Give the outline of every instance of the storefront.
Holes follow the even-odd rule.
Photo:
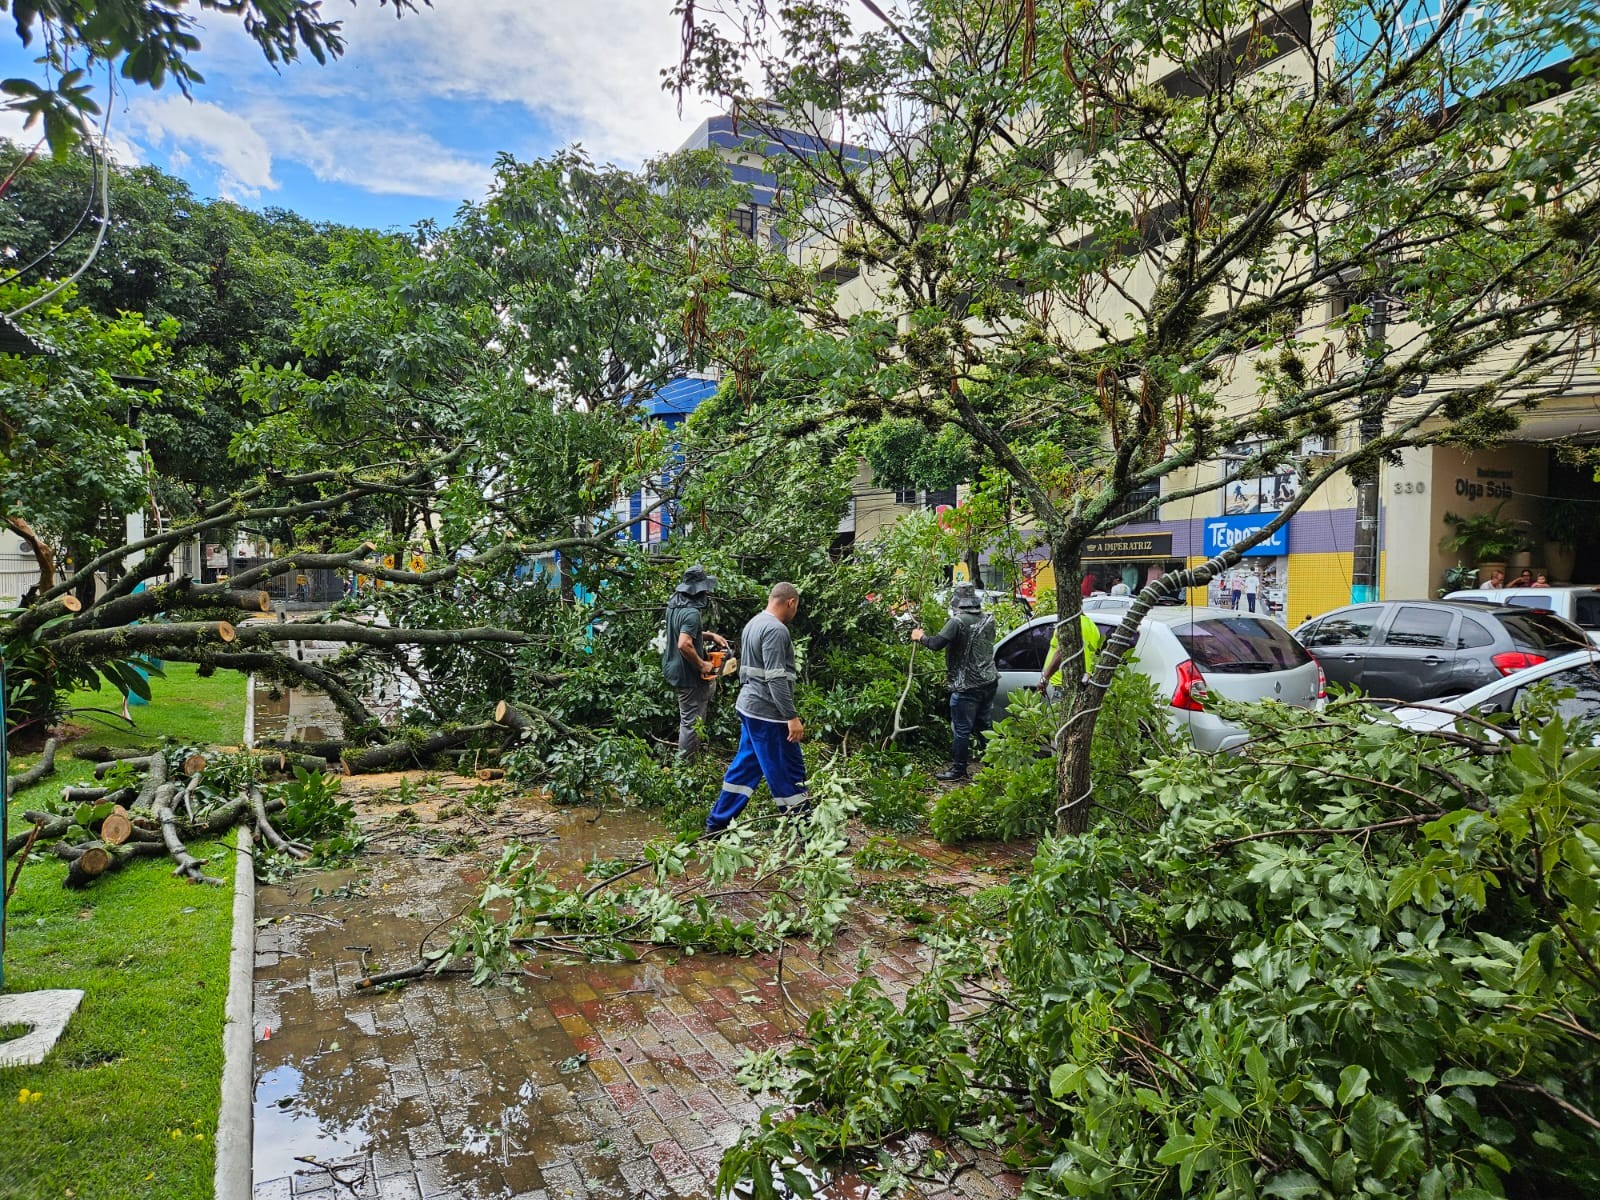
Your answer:
[[[1184,557],[1174,557],[1174,535],[1170,531],[1105,535],[1086,539],[1081,554],[1084,573],[1082,596],[1135,593],[1168,572],[1183,569],[1186,564]]]
[[[1245,551],[1242,559],[1235,567],[1209,583],[1206,602],[1213,606],[1266,614],[1283,619],[1288,599],[1290,528],[1287,524],[1273,532],[1271,537]],[[1240,515],[1227,515],[1205,520],[1201,553],[1208,559],[1251,537],[1274,518],[1274,511],[1257,511]]]

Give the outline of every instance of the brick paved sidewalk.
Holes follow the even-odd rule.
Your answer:
[[[285,887],[264,887],[257,898],[255,1199],[380,1197],[384,1200],[581,1200],[588,1197],[709,1196],[721,1153],[760,1112],[760,1102],[733,1082],[734,1063],[749,1048],[790,1044],[802,1026],[779,994],[775,956],[652,955],[630,965],[557,965],[540,961],[520,987],[471,988],[462,976],[416,982],[398,991],[355,994],[352,984],[368,972],[415,961],[421,934],[465,904],[482,876],[480,860],[394,856],[370,860],[358,871],[298,878]],[[928,952],[885,915],[857,907],[839,943],[820,954],[790,947],[783,963],[788,994],[808,1010],[855,980],[857,954],[868,947],[874,974],[895,994],[924,971]],[[659,829],[635,814],[555,816],[549,861],[581,862],[602,845],[605,856],[626,855]],[[957,855],[920,842],[912,846],[937,862],[928,878],[969,892],[1001,882],[1015,855]],[[1014,1196],[1020,1180],[977,1163],[937,1196]],[[840,1182],[836,1195],[861,1195]]]

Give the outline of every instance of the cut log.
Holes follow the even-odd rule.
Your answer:
[[[121,760],[131,760],[149,757],[150,750],[128,747],[116,748],[78,744],[73,747],[69,754],[75,759],[103,764]]]
[[[153,760],[160,759],[162,763],[163,781],[165,768],[164,755],[142,752],[134,754],[118,756],[114,755],[108,760],[97,762],[94,769],[95,778],[100,779],[119,765],[125,764],[137,769],[153,770]]]
[[[127,811],[119,805],[102,821],[99,833],[101,840],[109,846],[121,845],[129,840],[133,832],[133,823]]]
[[[328,762],[337,762],[349,746],[347,742],[330,740],[310,741],[270,739],[258,739],[254,744],[257,749],[287,752],[300,757],[316,757]]]
[[[219,621],[216,627],[216,634],[223,642],[230,643],[235,642],[238,637],[237,630],[232,623],[225,621]]]
[[[504,699],[496,705],[494,717],[495,723],[514,732],[519,736],[537,729],[540,724],[545,724],[565,737],[581,740],[593,740],[593,736],[586,731],[577,730],[547,712],[539,711],[531,715],[516,708]]]
[[[17,853],[29,839],[50,839],[62,837],[72,825],[70,817],[44,813],[35,811],[24,812],[23,817],[32,827],[5,839],[5,855],[8,857]],[[34,833],[35,827],[39,832]]]
[[[68,848],[57,845],[56,854],[69,860],[69,867],[64,886],[76,890],[86,888],[97,879],[115,872],[136,859],[163,856],[167,851],[161,843],[140,843],[134,842],[109,850],[101,846],[91,845],[86,848]],[[90,869],[84,869],[85,858],[90,859]]]
[[[9,777],[7,781],[7,796],[15,795],[19,791],[34,785],[54,771],[56,754],[61,744],[61,738],[52,736],[46,742],[39,761],[29,768]]]
[[[186,757],[182,765],[185,775],[193,777],[199,774],[207,768],[208,761],[205,755],[197,752]]]
[[[506,774],[505,768],[478,768],[474,774],[479,780],[487,782],[504,779]]]
[[[130,811],[152,810],[162,787],[166,785],[167,775],[167,762],[164,754],[157,753],[148,758],[149,765],[146,778],[135,799]]]
[[[423,766],[429,757],[452,749],[476,736],[493,731],[497,728],[492,722],[457,728],[414,740],[402,740],[385,745],[357,751],[347,751],[342,759],[346,767],[352,774],[389,770],[401,766]]]
[[[81,601],[75,595],[67,594],[59,598],[59,603],[67,612],[77,613],[81,611],[83,606]]]

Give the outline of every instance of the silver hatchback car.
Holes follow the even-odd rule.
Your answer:
[[[1204,752],[1228,751],[1247,741],[1248,733],[1203,708],[1207,694],[1241,702],[1272,700],[1298,707],[1316,707],[1326,693],[1321,668],[1282,625],[1263,615],[1209,607],[1161,607],[1146,613],[1134,650],[1135,668],[1151,679],[1159,695],[1169,703],[1168,718]],[[1003,639],[995,648],[999,682],[996,699],[999,713],[1012,693],[1036,686],[1044,664],[1056,617],[1036,617]],[[1120,623],[1122,613],[1093,611],[1086,613],[1106,635]]]

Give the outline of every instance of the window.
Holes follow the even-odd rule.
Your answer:
[[[1142,485],[1129,494],[1125,499],[1112,508],[1107,519],[1121,519],[1138,512],[1153,501],[1159,501],[1161,492],[1159,479]],[[1141,520],[1148,521],[1156,519],[1155,511],[1142,514]]]
[[[1496,640],[1491,631],[1475,618],[1462,617],[1456,644],[1459,649],[1478,648],[1492,646]]]
[[[895,503],[898,505],[915,505],[917,502],[917,489],[913,488],[895,488]]]
[[[1415,606],[1401,605],[1386,635],[1385,644],[1389,646],[1411,648],[1440,649],[1453,645],[1450,634],[1457,615],[1448,611]]]
[[[1224,617],[1196,620],[1186,624],[1176,624],[1171,627],[1187,653],[1202,671],[1226,674],[1244,674],[1293,669],[1307,664],[1312,660],[1283,626],[1253,617]]]
[[[1040,673],[1044,667],[1053,630],[1053,622],[1044,621],[1037,625],[1020,630],[1002,642],[997,649],[995,661],[997,668],[1002,671],[1027,672]]]
[[[1552,597],[1519,594],[1508,597],[1507,602],[1513,606],[1548,611],[1554,610],[1554,601]]]
[[[752,206],[739,208],[735,213],[736,224],[741,234],[747,238],[754,240],[757,234],[758,218],[756,209]]]
[[[1526,685],[1507,692],[1481,706],[1479,711],[1486,714],[1519,709],[1531,688],[1547,685],[1559,691],[1570,691],[1574,694],[1558,700],[1557,709],[1563,720],[1600,720],[1600,667],[1592,662],[1550,675],[1534,685]]]
[[[1600,629],[1600,595],[1592,594],[1579,594],[1574,596],[1576,624],[1585,629]]]
[[[1308,647],[1325,647],[1367,645],[1372,642],[1374,629],[1381,611],[1380,606],[1360,606],[1327,617],[1316,623],[1303,640]]]
[[[1590,643],[1582,630],[1552,613],[1540,611],[1530,611],[1523,613],[1502,615],[1497,618],[1517,649],[1528,650],[1550,657],[1576,649],[1589,647]]]

